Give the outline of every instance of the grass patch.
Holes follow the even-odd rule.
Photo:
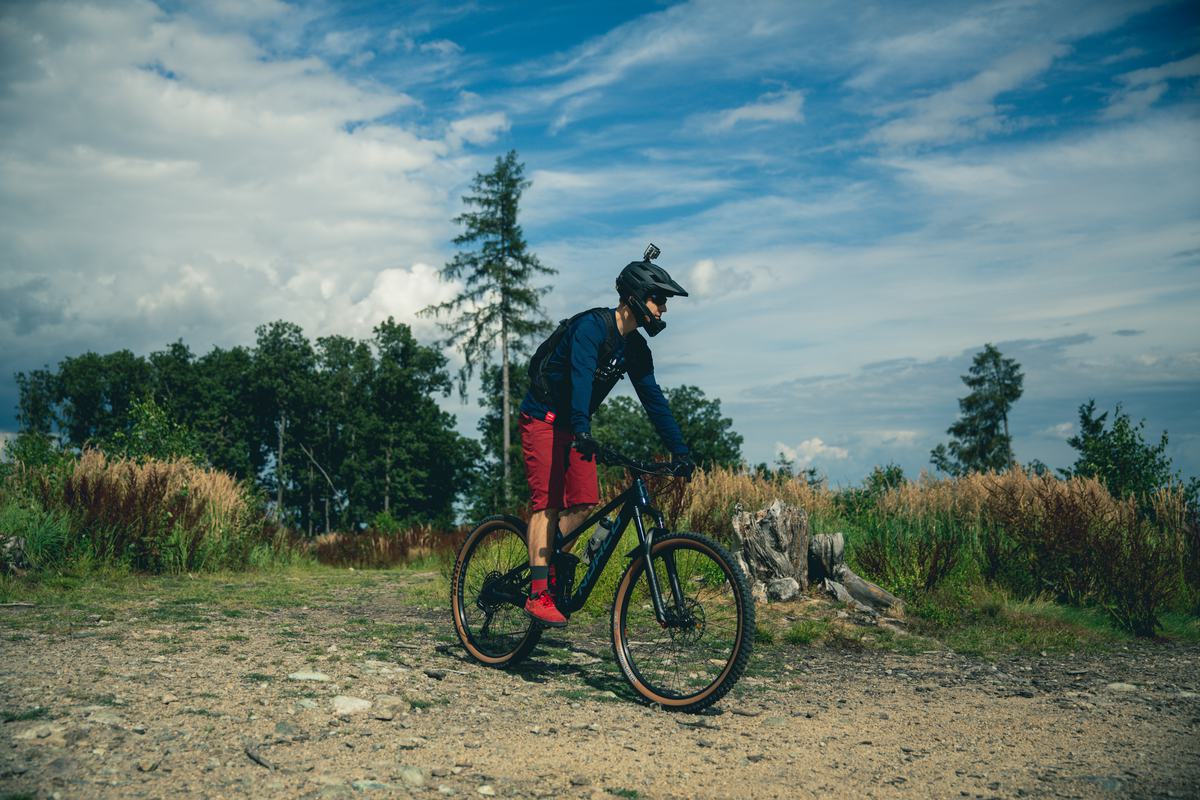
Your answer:
[[[760,622],[756,627],[755,634],[755,644],[770,645],[775,643],[776,638],[774,630]]]
[[[1097,609],[1062,605],[1042,600],[1012,601],[999,596],[993,596],[956,613],[950,625],[919,618],[913,620],[914,632],[932,635],[957,653],[986,657],[1007,654],[1034,654],[1042,652],[1072,652],[1104,650],[1130,641],[1132,635],[1115,629],[1105,613]]]
[[[187,714],[213,718],[216,718],[224,716],[222,713],[203,708],[188,708],[183,711]]]
[[[451,704],[450,698],[444,697],[440,697],[435,699],[428,699],[418,698],[409,700],[411,709],[427,709],[436,706],[443,706]]]
[[[6,723],[37,720],[47,718],[49,712],[48,708],[39,706],[22,711],[6,711],[0,712],[0,720]]]
[[[827,620],[814,620],[810,619],[797,621],[785,632],[783,638],[786,643],[794,645],[807,646],[828,636],[831,626]]]
[[[252,683],[266,683],[274,680],[273,676],[255,672],[251,672],[243,676],[243,680]]]
[[[630,800],[635,800],[641,796],[637,790],[617,787],[615,788],[607,788],[606,791],[618,797],[627,798]]]

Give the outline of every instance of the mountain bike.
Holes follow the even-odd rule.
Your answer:
[[[611,612],[611,636],[614,655],[623,676],[641,701],[671,710],[699,712],[724,696],[745,671],[753,648],[756,613],[746,577],[724,546],[700,533],[672,533],[666,530],[662,513],[652,505],[644,475],[677,476],[671,464],[642,464],[601,445],[596,455],[599,462],[626,468],[630,486],[567,534],[556,534],[553,559],[558,585],[555,595],[559,611],[568,616],[583,607],[632,521],[639,543],[624,555],[629,559],[616,589]],[[454,627],[463,646],[476,661],[497,668],[513,667],[532,653],[545,628],[523,613],[531,582],[525,523],[513,516],[491,516],[479,523],[460,547],[452,573],[451,602]],[[589,561],[577,587],[573,584],[579,559],[563,550],[596,524],[609,531]]]

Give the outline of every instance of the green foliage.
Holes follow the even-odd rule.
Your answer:
[[[465,363],[460,374],[460,387],[465,399],[466,381],[478,366],[493,363],[497,344],[503,349],[549,331],[540,304],[541,291],[530,284],[537,274],[555,274],[556,270],[546,266],[529,250],[518,220],[520,199],[523,191],[532,184],[524,178],[524,165],[519,162],[516,151],[510,151],[504,158],[497,157],[492,172],[475,174],[470,193],[462,198],[464,204],[477,210],[465,211],[453,220],[464,229],[454,240],[455,245],[474,248],[460,251],[440,271],[445,280],[462,280],[466,287],[452,299],[422,311],[436,316],[445,313],[458,315],[442,326],[447,334],[447,344],[457,345],[463,353]]]
[[[150,395],[142,399],[133,399],[130,410],[131,422],[130,428],[116,431],[107,441],[101,442],[100,448],[111,455],[140,461],[188,458],[199,464],[204,464],[203,448],[197,435],[188,427],[170,418]]]
[[[1067,441],[1079,453],[1071,469],[1059,471],[1065,477],[1094,477],[1100,480],[1116,498],[1135,497],[1144,510],[1148,510],[1151,496],[1157,491],[1172,485],[1183,485],[1183,480],[1172,469],[1172,462],[1166,454],[1168,435],[1164,430],[1157,445],[1151,445],[1143,437],[1144,419],[1135,425],[1119,403],[1114,412],[1111,427],[1106,428],[1107,411],[1096,416],[1095,400],[1090,400],[1079,408],[1079,433]],[[1196,502],[1200,481],[1193,479],[1187,489],[1192,505]]]
[[[882,513],[864,513],[860,515],[861,528],[851,542],[848,557],[864,577],[879,583],[906,600],[937,589],[957,570],[970,564],[973,529],[948,514],[942,513],[914,516]]]
[[[722,415],[720,400],[707,398],[702,390],[695,386],[685,385],[664,390],[667,401],[697,464],[710,468],[714,466],[732,468],[740,465],[743,437],[732,429],[732,420]],[[593,435],[600,441],[614,447],[631,458],[646,461],[669,457],[668,453],[637,400],[628,396],[620,396],[609,401],[597,410],[592,419]]]
[[[976,354],[968,374],[961,377],[971,392],[959,400],[960,418],[947,429],[952,438],[949,444],[938,445],[931,453],[931,461],[937,469],[956,476],[971,472],[1000,471],[1007,469],[1015,462],[1008,427],[1008,412],[1022,393],[1023,374],[1015,360],[1003,357],[993,345],[987,344],[984,350]]]
[[[28,567],[37,570],[53,570],[61,567],[66,563],[71,532],[69,517],[61,511],[44,509],[36,505],[23,503],[14,498],[9,498],[0,505],[0,570]]]
[[[57,371],[43,370],[19,376],[22,434],[8,447],[9,457],[31,466],[62,457],[55,443],[55,433],[68,451],[99,446],[110,454],[139,460],[187,457],[245,480],[273,499],[278,520],[307,532],[364,527],[379,511],[387,510],[395,519],[447,524],[453,519],[456,498],[477,458],[474,443],[456,434],[454,417],[439,409],[433,395],[451,390],[445,355],[416,341],[409,328],[388,318],[367,342],[338,336],[319,338],[314,346],[296,325],[279,320],[260,327],[255,348],[214,349],[199,359],[180,341],[143,359],[122,351],[104,357],[93,353],[62,360]]]
[[[45,707],[37,706],[32,708],[21,711],[6,711],[0,712],[0,722],[7,723],[37,720],[47,718],[49,714],[49,709]]]
[[[852,519],[864,514],[869,514],[876,506],[880,497],[888,491],[904,484],[906,480],[902,467],[892,463],[882,466],[875,466],[865,480],[861,488],[849,488],[838,493],[836,499],[838,507]]]
[[[381,511],[376,514],[372,520],[371,527],[380,533],[386,535],[395,535],[405,528],[404,524],[393,517],[389,511]]]

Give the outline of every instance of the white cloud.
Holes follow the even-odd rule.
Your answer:
[[[0,290],[20,304],[0,314],[6,375],[82,349],[128,347],[144,352],[182,337],[197,350],[252,341],[254,325],[280,317],[301,323],[310,337],[333,332],[365,336],[387,314],[425,328],[433,323],[411,319],[416,309],[444,295],[427,263],[439,262],[457,202],[450,189],[463,183],[476,165],[455,151],[465,143],[484,142],[508,125],[503,115],[486,115],[452,122],[442,141],[371,121],[413,104],[409,96],[385,88],[352,84],[312,57],[270,57],[241,32],[225,32],[188,16],[165,14],[149,3],[108,6],[34,4],[7,9],[0,30],[0,47],[9,57],[0,78]],[[352,51],[356,38],[325,42]],[[256,20],[273,9],[267,2],[252,10]]]
[[[805,468],[811,465],[815,460],[846,460],[850,455],[847,449],[839,447],[826,445],[821,438],[816,437],[800,442],[794,449],[780,442],[776,442],[776,452],[780,454],[800,468]]]
[[[1053,425],[1048,428],[1044,429],[1043,433],[1054,438],[1065,440],[1071,437],[1074,432],[1074,423],[1070,422],[1064,422]]]
[[[870,138],[890,146],[939,145],[982,137],[1018,124],[997,105],[997,96],[1019,87],[1048,68],[1053,60],[1070,52],[1066,46],[1051,43],[1026,47],[1003,56],[970,78],[924,98],[900,103],[884,112],[899,112],[897,116],[882,125],[872,133]]]
[[[510,129],[510,122],[508,116],[501,111],[462,118],[454,121],[449,127],[446,138],[452,147],[459,148],[463,143],[476,144],[487,144],[493,142],[502,133]]]
[[[417,312],[428,306],[448,301],[463,288],[458,282],[442,282],[436,269],[426,264],[418,263],[411,270],[397,269],[386,269],[378,273],[369,294],[360,301],[341,310],[338,328],[361,337],[368,336],[373,327],[390,316],[432,333],[433,323],[417,318]]]
[[[454,42],[446,39],[441,39],[422,43],[419,47],[419,51],[424,52],[433,53],[442,56],[452,56],[457,55],[462,52],[462,47]]]
[[[764,94],[753,102],[734,108],[724,110],[701,119],[701,123],[710,130],[716,132],[725,132],[742,123],[797,123],[804,120],[803,110],[804,96],[803,92],[795,90],[783,90]]]
[[[1169,81],[1200,76],[1200,55],[1195,55],[1188,58],[1171,62],[1159,67],[1139,69],[1119,76],[1118,80],[1124,87],[1110,96],[1108,105],[1102,114],[1103,119],[1112,120],[1141,115],[1157,102],[1168,91]]]
[[[695,263],[690,271],[687,282],[684,286],[695,299],[718,298],[727,298],[734,295],[754,292],[766,277],[762,271],[747,267],[728,264],[720,266],[713,259],[703,259]]]
[[[710,200],[733,186],[733,182],[707,167],[679,167],[653,164],[643,167],[625,164],[606,168],[578,169],[537,169],[528,174],[533,184],[523,197],[523,213],[544,223],[579,217],[599,208],[617,210],[628,206],[631,197],[636,197],[638,206],[644,208],[660,208],[678,204],[696,203]]]
[[[895,444],[904,445],[910,445],[914,443],[919,433],[914,430],[886,430],[879,432],[879,441],[886,445],[891,445]]]

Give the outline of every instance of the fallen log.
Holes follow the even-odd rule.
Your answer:
[[[826,589],[838,600],[849,604],[862,611],[873,614],[885,613],[892,616],[903,615],[903,602],[880,587],[858,576],[844,562],[844,536],[839,532],[832,534],[820,534],[813,537],[809,547],[809,572],[813,579],[822,581]]]

